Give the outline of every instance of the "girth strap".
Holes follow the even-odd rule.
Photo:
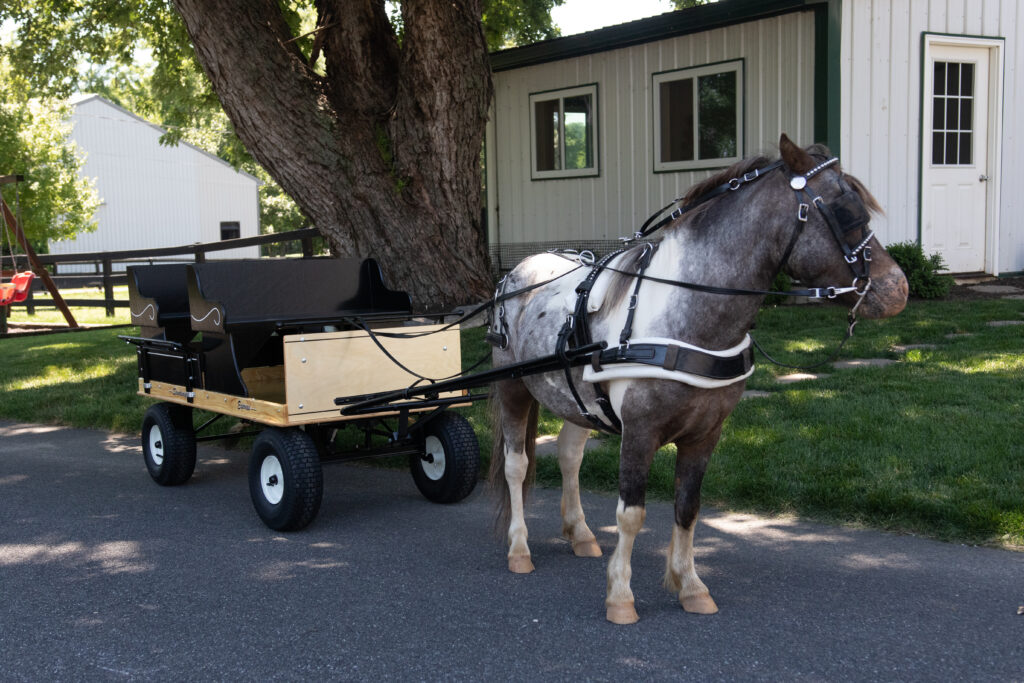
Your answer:
[[[677,372],[717,380],[734,380],[747,374],[753,366],[754,362],[752,346],[748,345],[737,354],[729,356],[718,355],[698,349],[669,344],[636,343],[626,347],[621,347],[594,352],[591,356],[591,366],[595,372],[602,372],[604,364],[633,363],[655,366],[671,372]]]

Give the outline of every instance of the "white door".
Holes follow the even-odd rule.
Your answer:
[[[990,172],[988,164],[989,82],[989,47],[932,44],[929,50],[924,74],[922,188],[922,245],[926,254],[940,252],[950,272],[959,273],[977,272],[986,270],[987,205],[986,200]]]

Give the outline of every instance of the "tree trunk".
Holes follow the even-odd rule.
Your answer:
[[[492,288],[481,211],[480,151],[492,89],[479,0],[402,0],[404,31],[399,41],[389,21],[382,0],[317,0],[321,43],[327,74],[316,74],[299,50],[275,0],[174,0],[197,54],[241,140],[276,181],[287,191],[339,254],[377,258],[391,287],[410,291],[417,310],[440,310],[488,296]]]

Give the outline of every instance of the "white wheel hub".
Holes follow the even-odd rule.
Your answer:
[[[276,505],[282,500],[284,493],[284,481],[283,470],[280,462],[276,455],[270,454],[262,462],[260,469],[260,480],[262,492],[265,499],[272,505]]]
[[[425,456],[421,461],[421,466],[424,473],[431,481],[438,481],[443,477],[445,470],[445,453],[444,448],[441,442],[436,436],[431,435],[426,437],[425,442]]]
[[[154,464],[158,467],[162,465],[164,458],[164,447],[161,430],[155,423],[149,431],[149,451],[150,457]]]

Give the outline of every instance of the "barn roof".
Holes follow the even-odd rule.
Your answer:
[[[68,104],[77,111],[78,106],[93,101],[97,101],[152,129],[163,136],[167,131],[163,128],[114,103],[101,95],[85,93],[75,95],[69,98]],[[262,181],[256,177],[240,169],[236,168],[223,159],[203,149],[185,141],[181,140],[178,144],[199,153],[207,158],[225,166],[261,185]]]

